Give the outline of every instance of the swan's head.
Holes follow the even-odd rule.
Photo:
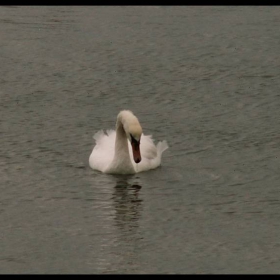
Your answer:
[[[126,133],[129,140],[131,144],[133,153],[133,157],[135,162],[138,163],[141,161],[140,145],[140,141],[142,133],[142,129],[140,125],[139,123],[139,125],[135,125],[129,126],[128,130]]]
[[[132,148],[134,161],[138,164],[141,160],[140,145],[140,141],[142,133],[142,128],[137,118],[131,111],[126,110],[119,112],[119,118],[123,125],[124,130],[126,134],[127,139],[130,141]]]

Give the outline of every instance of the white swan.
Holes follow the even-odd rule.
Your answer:
[[[105,173],[116,174],[132,174],[156,168],[160,165],[162,153],[168,148],[167,142],[165,140],[159,143],[155,146],[151,135],[146,135],[142,134],[142,128],[136,116],[130,110],[123,110],[117,115],[116,130],[107,130],[105,134],[102,130],[97,132],[93,137],[96,142],[96,144],[89,158],[89,164],[91,168]]]

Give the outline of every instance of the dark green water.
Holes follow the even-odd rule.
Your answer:
[[[280,233],[279,144],[280,114],[279,19],[280,7],[128,7],[60,6],[46,7],[26,6],[22,7],[2,6],[0,10],[0,181],[0,273],[280,273]],[[155,141],[166,139],[170,147],[163,155],[162,166],[155,170],[130,176],[105,175],[90,169],[88,159],[94,145],[92,137],[97,130],[114,128],[117,113],[123,109],[131,109],[139,119],[145,134],[153,134]]]

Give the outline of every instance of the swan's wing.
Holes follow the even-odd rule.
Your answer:
[[[156,158],[157,156],[157,149],[154,143],[151,135],[142,135],[141,139],[140,148],[142,158],[146,158],[150,160]]]
[[[160,153],[160,157],[162,153],[169,148],[169,147],[166,140],[164,140],[159,142],[158,141],[157,147],[157,151],[159,155]]]
[[[114,156],[114,151],[116,132],[113,130],[107,130],[105,134],[103,130],[96,132],[93,137],[96,143],[90,156],[89,161],[91,168],[104,172],[109,165],[112,161]]]
[[[160,142],[159,141],[156,147],[154,143],[151,135],[143,135],[141,136],[140,149],[142,161],[138,164],[136,164],[133,159],[131,144],[129,142],[129,149],[131,161],[137,173],[140,172],[155,168],[159,166],[161,162],[161,156],[164,151],[168,148],[168,144],[165,140]]]

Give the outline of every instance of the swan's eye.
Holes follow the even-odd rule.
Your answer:
[[[132,135],[131,133],[130,135],[131,139],[131,143],[135,143],[140,144],[140,141],[137,141]]]

